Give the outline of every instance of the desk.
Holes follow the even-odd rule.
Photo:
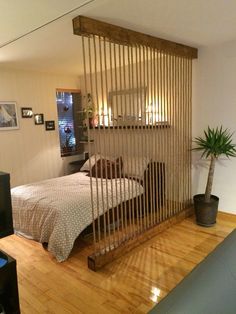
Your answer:
[[[16,264],[16,260],[2,251],[0,251],[0,257],[8,260],[7,264],[6,264],[0,268],[0,303],[3,307],[5,311],[6,314],[20,314],[19,296],[18,293],[17,275]]]

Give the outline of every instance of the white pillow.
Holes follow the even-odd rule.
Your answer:
[[[144,157],[128,156],[124,156],[123,159],[123,174],[128,177],[133,177],[139,179],[143,179],[144,173],[147,168],[148,164],[150,160],[148,158]]]
[[[101,158],[105,158],[103,157],[105,156],[98,154],[91,156],[84,164],[80,169],[80,171],[85,171],[89,172],[90,170],[90,166],[89,159],[91,162],[91,168],[93,167],[96,162],[97,161]]]

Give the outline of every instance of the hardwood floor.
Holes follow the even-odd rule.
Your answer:
[[[87,268],[87,257],[92,251],[82,240],[77,241],[69,260],[63,263],[58,263],[38,243],[13,235],[0,240],[0,248],[17,259],[19,291],[22,314],[27,313],[112,313],[146,313],[170,291],[183,278],[236,227],[236,216],[219,213],[217,224],[209,229],[195,225],[194,218],[188,218],[153,238],[119,259],[111,263],[96,273]]]

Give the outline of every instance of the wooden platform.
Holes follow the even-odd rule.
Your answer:
[[[189,218],[165,231],[131,251],[121,258],[106,266],[96,273],[87,268],[87,257],[91,252],[91,247],[87,246],[83,241],[79,240],[76,244],[69,261],[59,264],[38,243],[18,237],[14,235],[0,240],[0,248],[18,260],[18,277],[21,308],[22,314],[27,313],[119,313],[146,313],[178,283],[183,277],[224,239],[236,226],[236,216],[220,213],[217,225],[211,228],[205,228],[196,225],[193,218]]]

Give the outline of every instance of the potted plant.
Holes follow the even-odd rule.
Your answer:
[[[205,194],[198,194],[194,196],[194,205],[197,224],[204,226],[213,226],[216,222],[216,215],[217,217],[219,198],[216,196],[211,194],[212,190],[213,181],[215,166],[217,159],[224,154],[227,158],[232,157],[236,157],[236,145],[232,143],[232,137],[233,133],[230,133],[228,129],[223,130],[222,126],[214,129],[209,127],[204,132],[204,137],[196,137],[194,141],[196,145],[192,150],[198,151],[202,151],[201,158],[205,157],[210,159],[210,163],[207,182],[205,192]]]
[[[83,111],[84,115],[84,120],[87,120],[88,118],[89,123],[89,127],[93,127],[94,119],[94,105],[91,93],[88,93],[87,95],[86,102],[86,106]]]
[[[72,152],[73,148],[73,144],[72,146],[70,142],[71,141],[72,135],[72,131],[70,127],[69,126],[65,126],[64,129],[64,131],[66,135],[65,142],[63,148],[63,153],[66,153],[64,154]]]

